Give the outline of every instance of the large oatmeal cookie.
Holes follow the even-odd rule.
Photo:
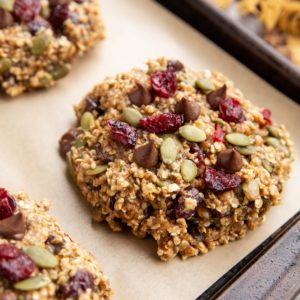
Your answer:
[[[72,62],[74,58],[80,56],[95,45],[97,41],[103,38],[103,27],[99,17],[99,9],[97,0],[0,0],[0,93],[3,92],[11,96],[15,96],[34,89],[48,88],[52,86],[60,79],[64,77],[68,74]]]
[[[47,201],[34,202],[23,193],[14,195],[10,194],[4,189],[0,187],[0,299],[20,300],[69,299],[88,299],[101,300],[108,299],[111,293],[107,280],[100,269],[94,257],[71,239],[60,227],[57,221],[48,214],[49,205]]]
[[[169,260],[178,254],[183,258],[205,253],[216,246],[243,237],[248,229],[253,229],[264,221],[266,213],[271,206],[280,203],[283,186],[289,174],[293,156],[289,136],[284,126],[273,123],[270,110],[257,107],[243,97],[242,93],[233,87],[233,83],[216,71],[197,72],[185,67],[178,61],[170,61],[163,58],[148,62],[148,70],[136,69],[106,80],[94,88],[75,108],[79,126],[71,129],[60,139],[61,152],[66,155],[69,169],[82,193],[93,208],[95,221],[106,221],[114,231],[119,231],[126,224],[139,239],[151,234],[157,242],[159,258]]]

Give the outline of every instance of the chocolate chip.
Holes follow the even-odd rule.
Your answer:
[[[180,61],[176,60],[168,60],[167,66],[168,70],[169,68],[173,68],[174,71],[177,72],[182,70],[183,68],[184,70],[184,66]]]
[[[207,100],[213,110],[218,110],[220,102],[226,98],[227,86],[224,84],[222,87],[207,94]]]
[[[16,214],[11,216],[11,217],[4,219],[0,221],[0,235],[2,238],[18,240],[22,240],[25,234],[26,229],[25,218],[23,214],[22,213],[18,213]]]
[[[53,254],[57,255],[60,252],[64,245],[64,240],[62,240],[59,238],[51,234],[50,234],[45,242],[45,244],[49,246],[53,253]]]
[[[0,300],[17,300],[17,297],[13,291],[9,290],[4,290],[0,295]]]
[[[68,5],[71,1],[72,0],[49,0],[50,7],[51,6],[64,5]]]
[[[11,26],[14,22],[13,15],[11,13],[4,9],[0,8],[0,29],[1,29]]]
[[[65,156],[68,151],[70,151],[71,147],[72,147],[73,143],[76,139],[76,137],[80,134],[80,130],[79,130],[75,128],[72,128],[62,136],[59,142],[60,146],[60,150],[63,156]]]
[[[91,112],[95,111],[100,115],[101,115],[105,112],[99,107],[99,103],[93,96],[89,95],[88,95],[85,100],[85,107],[83,112]]]
[[[102,163],[106,164],[112,161],[113,159],[114,158],[110,156],[110,155],[103,151],[102,147],[98,142],[94,147],[97,156],[96,159],[99,159],[101,162]]]
[[[234,149],[227,149],[222,151],[218,154],[217,161],[218,166],[224,169],[229,172],[233,173],[237,172],[242,169],[243,164],[243,160],[241,155]]]
[[[139,107],[143,105],[146,105],[152,102],[152,96],[149,90],[146,89],[142,84],[138,83],[136,84],[136,88],[128,95],[131,102],[132,103]]]
[[[155,166],[158,162],[158,158],[159,156],[158,151],[155,146],[153,141],[150,141],[150,142],[139,147],[134,150],[133,159],[139,166],[146,168],[151,168]]]
[[[185,122],[187,122],[192,121],[197,119],[200,113],[200,108],[198,103],[192,100],[189,100],[185,98],[182,98],[176,105],[175,109],[175,113],[181,115],[182,115],[183,113]]]

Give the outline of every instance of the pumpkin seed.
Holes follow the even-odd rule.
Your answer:
[[[46,88],[50,86],[52,80],[52,76],[48,73],[45,72],[42,77],[39,78],[39,86],[37,87],[42,88]]]
[[[50,37],[48,33],[44,31],[40,31],[33,39],[32,42],[32,46],[31,51],[33,55],[40,55],[45,51],[48,46],[50,42]]]
[[[51,281],[48,276],[42,275],[38,275],[34,277],[31,277],[22,281],[20,281],[14,284],[14,288],[18,290],[25,291],[30,291],[39,289],[49,284]]]
[[[100,174],[106,171],[106,170],[108,166],[106,165],[97,165],[94,169],[90,169],[86,171],[86,174],[91,176]]]
[[[85,145],[86,143],[85,139],[82,137],[79,138],[78,137],[74,143],[74,147],[79,148]]]
[[[58,265],[58,261],[57,257],[44,248],[37,246],[29,246],[24,249],[24,253],[25,252],[30,256],[37,266],[44,268],[53,268],[57,266]]]
[[[14,1],[12,0],[0,0],[0,8],[2,8],[8,11],[13,11],[13,7]]]
[[[279,139],[278,139],[274,137],[267,137],[265,141],[267,145],[271,146],[275,148],[281,148],[282,146],[282,145]]]
[[[161,157],[164,163],[169,164],[173,163],[176,159],[178,154],[178,148],[176,143],[174,139],[172,138],[166,138],[162,143],[160,147],[160,151]]]
[[[8,72],[11,66],[11,60],[8,58],[1,58],[0,61],[0,75],[1,75],[7,72],[7,70]]]
[[[180,141],[179,140],[176,135],[172,134],[163,134],[160,136],[164,141],[167,138],[172,138],[176,144],[178,149],[178,151],[182,149],[182,145]]]
[[[278,129],[273,126],[268,126],[267,129],[268,130],[270,135],[274,137],[278,138],[280,137]]]
[[[263,160],[262,162],[262,166],[270,173],[274,172],[273,171],[273,167],[272,164],[268,161],[267,160]]]
[[[67,169],[68,172],[70,176],[74,179],[75,177],[73,164],[72,162],[71,151],[68,151],[66,155]]]
[[[52,67],[50,71],[49,71],[52,76],[54,80],[58,80],[64,77],[68,74],[70,70],[70,66],[68,65],[62,64],[58,64],[53,66]]]
[[[187,140],[191,142],[201,142],[205,140],[206,139],[206,135],[204,131],[193,125],[185,125],[179,128],[179,133]]]
[[[253,201],[259,198],[260,196],[260,190],[259,183],[259,179],[252,179],[244,183],[242,187],[245,195],[249,200]]]
[[[139,111],[135,109],[130,107],[125,107],[123,111],[123,117],[126,122],[135,127],[139,127],[139,122],[140,120],[143,116]]]
[[[199,79],[195,82],[195,86],[204,92],[209,92],[213,90],[214,90],[214,86],[212,82],[210,82],[212,81],[206,78],[201,78],[203,79]]]
[[[252,146],[245,147],[241,147],[237,146],[235,148],[240,154],[245,155],[251,155],[255,153],[256,152],[256,148]]]
[[[168,183],[165,181],[164,181],[157,179],[156,183],[159,187],[163,187],[167,185]]]
[[[241,133],[230,133],[226,135],[225,138],[229,143],[238,146],[248,146],[252,144],[253,142],[253,140],[249,137]]]
[[[197,176],[198,170],[196,165],[193,161],[185,159],[182,163],[181,166],[181,174],[185,182],[191,182]]]
[[[86,130],[90,130],[92,127],[94,123],[94,117],[92,113],[90,112],[85,112],[81,117],[80,126],[81,124],[82,129]]]

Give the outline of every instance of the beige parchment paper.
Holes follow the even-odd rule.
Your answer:
[[[0,185],[14,191],[24,190],[35,199],[47,198],[52,201],[51,213],[57,217],[65,230],[97,257],[104,271],[110,278],[114,293],[114,299],[135,300],[169,300],[194,299],[300,209],[300,140],[299,136],[300,120],[300,107],[274,89],[201,35],[160,6],[152,1],[140,0],[103,0],[101,4],[103,17],[107,30],[107,39],[74,65],[73,72],[55,87],[48,91],[38,92],[9,100],[0,98]],[[128,70],[134,66],[141,66],[149,58],[155,58],[163,55],[179,59],[187,65],[196,69],[214,68],[221,71],[231,78],[247,97],[257,104],[271,108],[273,112],[273,118],[287,125],[295,142],[296,158],[291,179],[287,182],[283,204],[271,210],[265,223],[255,231],[249,233],[245,239],[217,249],[204,256],[200,256],[184,261],[177,259],[167,263],[159,261],[155,255],[155,243],[150,239],[140,240],[127,233],[112,233],[105,224],[92,225],[88,207],[66,175],[64,162],[58,154],[58,138],[75,122],[72,105],[78,102],[94,85],[102,80],[105,76]]]

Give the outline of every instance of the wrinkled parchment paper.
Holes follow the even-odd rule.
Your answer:
[[[114,299],[147,300],[173,300],[194,299],[209,286],[300,209],[300,139],[299,135],[300,119],[300,107],[281,94],[194,30],[154,2],[143,0],[102,0],[102,12],[107,30],[107,39],[90,53],[75,64],[72,73],[55,87],[48,91],[39,92],[9,100],[0,98],[0,185],[14,191],[24,190],[32,197],[36,199],[46,198],[52,201],[51,213],[57,217],[65,230],[97,257],[104,271],[110,278],[114,293]],[[281,205],[272,209],[264,225],[247,235],[245,239],[217,249],[204,256],[200,256],[184,261],[177,259],[167,263],[159,260],[155,255],[155,243],[150,239],[140,240],[127,233],[112,233],[105,224],[92,225],[88,207],[66,175],[64,162],[58,154],[58,139],[75,121],[72,105],[78,102],[96,83],[101,81],[105,76],[128,70],[134,66],[141,66],[149,58],[156,58],[162,55],[179,59],[187,65],[196,69],[213,68],[221,71],[231,78],[247,97],[257,104],[271,108],[273,112],[273,119],[286,124],[296,144],[297,158],[292,176],[286,186],[284,200]]]

